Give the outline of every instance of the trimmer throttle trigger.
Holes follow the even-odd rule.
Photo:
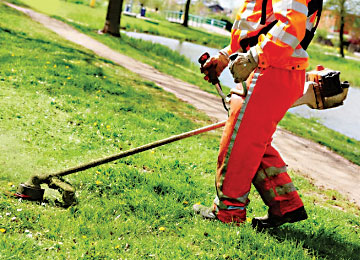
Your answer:
[[[217,76],[216,69],[215,71],[215,66],[212,66],[206,70],[208,70],[208,75],[210,82],[214,85],[219,84],[219,80]],[[202,54],[198,60],[198,61],[201,65],[201,71],[203,74],[203,66],[210,57],[210,54],[207,52],[206,52]]]
[[[210,57],[209,53],[206,52],[202,54],[198,60],[199,63],[203,66],[205,63]]]

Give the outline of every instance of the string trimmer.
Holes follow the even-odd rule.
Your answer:
[[[67,175],[85,170],[132,155],[154,148],[167,144],[196,135],[216,129],[224,126],[226,121],[222,121],[217,123],[194,130],[177,135],[172,136],[168,138],[157,141],[110,156],[103,158],[55,173],[40,175],[34,175],[26,182],[20,184],[15,196],[24,199],[36,201],[43,201],[44,189],[41,188],[40,184],[48,184],[49,188],[56,189],[62,194],[62,198],[65,206],[69,206],[75,202],[75,189],[68,183],[61,179],[62,177]]]
[[[123,152],[74,167],[65,170],[50,174],[36,175],[31,176],[27,182],[20,184],[15,196],[24,199],[36,201],[43,201],[44,189],[41,188],[41,184],[48,184],[49,188],[56,189],[62,193],[62,197],[64,202],[64,206],[72,205],[75,201],[75,189],[67,182],[61,178],[64,176],[91,168],[135,154],[157,147],[183,139],[219,128],[225,125],[226,120],[211,125],[170,137],[162,140],[157,141]],[[339,72],[318,67],[316,70],[308,73],[307,90],[302,97],[297,100],[293,105],[293,107],[305,104],[314,109],[326,109],[342,105],[348,93],[349,83],[345,82],[340,83],[339,76]],[[243,91],[233,89],[227,97],[223,92],[219,81],[214,71],[210,68],[209,75],[211,82],[215,85],[218,92],[222,98],[225,109],[228,109],[226,105],[230,102],[232,94],[239,95],[245,97],[247,92],[246,85],[242,82]],[[208,53],[204,53],[198,60],[202,67],[210,56]]]

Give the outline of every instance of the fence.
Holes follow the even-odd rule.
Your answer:
[[[189,14],[188,23],[190,24],[188,25],[199,26],[203,24],[206,24],[225,29],[227,23],[225,21],[199,16]],[[175,11],[165,11],[165,13],[166,19],[172,22],[177,22],[182,23],[184,18],[184,14],[183,12]]]

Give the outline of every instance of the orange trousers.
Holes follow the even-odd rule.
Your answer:
[[[252,73],[247,81],[248,94],[245,99],[235,94],[231,96],[230,113],[221,139],[216,176],[216,186],[217,196],[214,202],[214,210],[218,219],[224,222],[243,222],[246,218],[246,207],[249,202],[248,196],[253,183],[271,213],[279,216],[303,206],[302,202],[286,170],[286,165],[277,151],[272,145],[272,137],[277,125],[294,102],[302,95],[305,81],[305,70],[288,70],[269,67],[265,69],[258,68]]]

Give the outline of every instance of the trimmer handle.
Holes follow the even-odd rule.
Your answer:
[[[199,58],[198,61],[201,65],[202,66],[204,65],[206,61],[210,58],[210,56],[208,52],[203,53]]]
[[[215,68],[216,68],[216,65],[213,65],[207,69],[209,73],[208,74],[209,79],[212,84],[215,85],[219,83],[219,80],[217,76]],[[200,63],[201,67],[200,69],[203,74],[204,69],[203,67],[206,62],[210,57],[210,54],[207,52],[205,52],[199,57],[198,62]]]

